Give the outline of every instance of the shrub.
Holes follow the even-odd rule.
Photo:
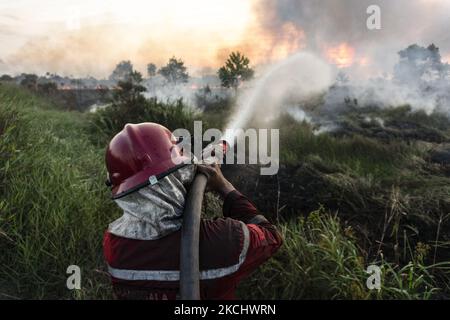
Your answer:
[[[198,119],[199,115],[192,110],[185,106],[181,99],[174,103],[162,103],[155,98],[141,100],[139,104],[130,105],[124,104],[114,104],[98,111],[94,113],[90,114],[90,131],[93,138],[97,144],[105,146],[114,135],[123,129],[124,125],[128,123],[155,122],[165,126],[172,131],[178,128],[186,128],[192,132],[194,120]]]

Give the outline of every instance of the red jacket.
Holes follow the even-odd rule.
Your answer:
[[[211,219],[202,219],[200,229],[200,290],[202,299],[234,299],[236,286],[240,281],[273,255],[282,243],[282,238],[273,225],[260,215],[254,205],[244,196],[237,191],[232,191],[226,196],[223,206],[223,218]],[[104,238],[104,253],[113,285],[115,296],[120,299],[150,299],[155,300],[179,298],[179,271],[180,241],[181,229],[162,238],[155,240],[138,240],[119,237],[106,231]]]

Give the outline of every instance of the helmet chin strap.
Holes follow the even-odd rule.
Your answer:
[[[139,190],[140,189],[150,185],[152,186],[156,184],[162,179],[175,172],[189,165],[189,163],[183,163],[174,167],[169,170],[157,175],[153,175],[149,177],[146,181],[131,188],[127,190],[126,191],[112,196],[112,199],[116,200]]]
[[[112,185],[109,175],[109,173],[107,173],[107,177],[105,181],[105,185],[108,187],[111,187]]]

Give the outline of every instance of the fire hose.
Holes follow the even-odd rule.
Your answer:
[[[180,294],[182,300],[200,300],[200,281],[199,258],[199,240],[201,213],[203,198],[208,178],[204,173],[197,173],[188,192],[184,214],[181,232],[180,265]],[[225,141],[221,141],[222,147],[222,154],[218,155],[223,158],[223,156],[229,147]],[[210,154],[213,156],[218,156],[213,153]],[[214,148],[211,145],[207,147]]]
[[[181,235],[180,264],[180,292],[182,300],[200,300],[200,286],[199,282],[200,278],[199,263],[199,234],[202,204],[204,192],[208,178],[202,173],[198,173],[195,178],[188,193],[186,205],[184,213]]]

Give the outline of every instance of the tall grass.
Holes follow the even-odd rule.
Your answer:
[[[0,293],[23,298],[96,298],[109,297],[109,280],[103,272],[104,267],[101,251],[102,235],[108,221],[117,215],[117,211],[107,199],[107,191],[103,183],[105,175],[102,152],[91,144],[83,128],[84,119],[81,114],[49,110],[45,101],[38,99],[13,88],[1,90],[0,97],[0,106],[2,122],[5,126],[0,144],[2,152],[0,163],[2,186],[0,225],[0,246],[2,254],[0,258]],[[69,291],[66,287],[66,268],[73,264],[81,267],[83,287],[81,291]]]
[[[378,179],[388,177],[397,172],[399,167],[404,166],[406,160],[412,153],[412,149],[404,144],[397,142],[393,142],[389,144],[382,144],[371,138],[356,135],[347,137],[337,138],[327,134],[320,134],[314,133],[312,126],[306,122],[300,123],[294,121],[287,116],[283,116],[280,120],[282,124],[278,125],[283,128],[280,133],[280,144],[282,147],[280,152],[281,162],[287,165],[296,165],[304,161],[312,155],[318,157],[327,166],[333,168],[338,168],[347,173],[364,177],[370,177]]]
[[[143,99],[141,103],[131,106],[124,104],[113,104],[107,107],[89,115],[90,121],[89,129],[94,142],[100,145],[105,145],[118,132],[128,123],[153,122],[164,125],[170,130],[174,130],[180,128],[185,128],[193,132],[193,121],[199,119],[199,114],[192,109],[189,109],[179,100],[175,102],[163,103],[155,98],[147,100]]]
[[[401,267],[383,260],[370,261],[364,252],[357,244],[357,239],[352,228],[348,226],[343,226],[337,217],[326,213],[322,208],[310,214],[307,218],[301,218],[280,224],[280,230],[284,238],[284,244],[274,258],[270,260],[254,273],[250,279],[242,285],[239,291],[240,296],[247,299],[429,299],[434,297],[442,291],[436,279],[430,271],[434,268],[448,268],[450,263],[431,266],[425,266],[422,260],[416,259]],[[366,272],[367,266],[373,264],[381,268],[381,289],[368,289],[366,282],[370,274]]]

